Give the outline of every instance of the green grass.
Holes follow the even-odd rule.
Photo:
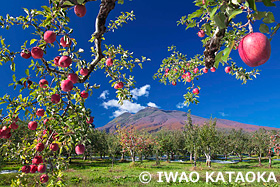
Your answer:
[[[145,161],[142,163],[137,162],[134,166],[130,162],[124,163],[116,163],[112,169],[110,160],[97,160],[83,161],[74,159],[68,170],[63,173],[68,186],[72,187],[81,186],[93,186],[97,187],[122,186],[126,187],[145,186],[139,180],[139,174],[144,171],[149,172],[152,176],[152,180],[147,186],[189,186],[193,187],[202,186],[280,186],[280,161],[273,161],[273,168],[268,168],[268,160],[263,159],[262,162],[263,166],[259,167],[257,159],[252,161],[233,164],[223,164],[213,163],[211,168],[206,167],[204,162],[198,162],[196,170],[200,175],[199,182],[195,183],[190,182],[160,183],[157,182],[158,178],[157,172],[161,171],[170,172],[170,171],[189,174],[190,172],[194,171],[192,164],[188,162],[184,163],[173,163],[161,162],[161,166],[155,166],[155,161]],[[226,182],[210,183],[205,183],[206,171],[210,172],[214,171],[219,172],[219,171],[223,172],[227,171],[240,172],[245,173],[250,171],[255,172],[274,172],[277,179],[278,183],[256,183],[258,182],[250,183],[230,183]],[[2,174],[0,177],[0,185],[5,186],[9,185],[11,179],[16,177],[17,174]],[[4,168],[17,168],[16,164],[9,164]],[[226,175],[224,175],[226,181],[228,180]]]

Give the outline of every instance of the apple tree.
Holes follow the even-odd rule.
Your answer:
[[[235,77],[237,80],[241,80],[243,84],[259,75],[259,70],[254,68],[247,70],[246,67],[256,67],[261,65],[268,61],[271,51],[270,41],[279,29],[280,24],[276,22],[273,12],[267,11],[258,11],[257,6],[261,2],[268,8],[277,6],[273,2],[279,0],[195,0],[194,3],[198,10],[181,17],[177,24],[183,26],[187,29],[198,29],[198,35],[201,39],[202,44],[205,49],[203,54],[198,54],[191,58],[187,58],[187,55],[182,53],[173,46],[167,48],[171,55],[163,60],[158,71],[154,76],[155,79],[159,79],[161,83],[175,85],[181,82],[188,85],[187,92],[184,96],[185,100],[184,104],[188,106],[191,103],[199,104],[199,93],[201,89],[198,85],[197,80],[209,71],[214,72],[220,67],[225,66],[225,73]],[[232,50],[238,50],[241,59],[246,63],[242,66],[237,65],[236,60],[230,57]],[[259,32],[256,32],[257,28],[255,28],[256,22],[260,22]],[[263,34],[269,34],[269,39]],[[274,13],[278,13],[276,9]]]
[[[89,81],[95,71],[103,71],[110,79],[109,83],[116,89],[116,96],[121,104],[124,100],[131,99],[130,88],[134,86],[134,77],[129,74],[137,64],[142,67],[141,63],[149,59],[144,57],[134,58],[133,53],[125,49],[121,45],[115,46],[108,43],[102,44],[106,35],[117,29],[127,22],[136,19],[132,11],[123,13],[114,20],[107,21],[110,13],[118,4],[124,4],[123,0],[49,0],[46,5],[32,9],[23,8],[22,15],[13,15],[0,16],[0,27],[6,30],[16,26],[19,32],[26,32],[26,40],[23,44],[17,43],[12,46],[5,41],[5,36],[0,36],[0,65],[10,65],[11,71],[16,72],[19,61],[26,62],[25,76],[16,77],[16,73],[12,76],[13,82],[8,86],[13,86],[15,90],[13,94],[18,93],[16,97],[12,97],[8,93],[0,98],[1,110],[0,125],[1,151],[7,151],[10,158],[15,158],[23,164],[22,172],[11,185],[18,186],[36,186],[45,183],[52,185],[64,185],[62,170],[68,162],[61,156],[64,151],[71,153],[71,150],[75,149],[76,154],[84,154],[88,131],[92,126],[94,120],[90,109],[86,108],[86,100],[99,86],[94,81]],[[91,53],[92,59],[86,61],[83,57],[84,49],[76,48],[80,38],[72,38],[73,28],[68,27],[70,22],[69,11],[74,11],[78,17],[86,16],[86,7],[87,3],[94,3],[100,7],[95,22],[95,30],[88,41],[93,45],[87,53]],[[29,180],[24,176],[37,171],[43,174],[34,176],[33,180]],[[24,125],[25,132],[20,136],[15,136],[17,131],[21,131]],[[79,27],[88,27],[81,23]]]

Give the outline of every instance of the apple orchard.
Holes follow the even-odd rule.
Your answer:
[[[136,65],[142,67],[142,63],[149,60],[147,57],[134,58],[131,52],[119,46],[101,44],[104,38],[114,30],[135,19],[133,12],[122,13],[116,20],[106,20],[115,7],[125,3],[123,0],[49,0],[46,5],[35,9],[24,9],[25,14],[17,17],[8,15],[0,17],[0,25],[3,30],[20,24],[19,30],[26,29],[35,34],[34,38],[27,40],[18,46],[18,51],[9,50],[10,45],[5,43],[5,36],[1,36],[0,63],[9,63],[12,71],[15,71],[16,63],[14,58],[19,56],[29,65],[25,72],[26,76],[19,78],[12,74],[13,82],[9,85],[20,89],[18,96],[13,98],[7,93],[0,100],[2,107],[7,108],[2,111],[0,137],[4,143],[1,149],[7,152],[8,157],[19,160],[22,164],[22,174],[13,183],[14,187],[28,185],[24,176],[37,171],[41,174],[39,178],[35,178],[32,185],[45,183],[51,185],[61,185],[65,182],[61,178],[63,169],[67,167],[68,161],[62,155],[70,155],[73,149],[77,155],[84,154],[88,130],[93,127],[94,118],[91,114],[91,110],[86,108],[85,103],[93,90],[100,87],[88,80],[94,71],[101,70],[111,79],[109,83],[114,87],[120,104],[125,100],[131,100],[130,88],[133,88],[135,82],[132,75],[127,75],[127,69],[131,72]],[[199,93],[204,90],[199,87],[199,78],[210,71],[213,73],[223,66],[226,74],[230,74],[245,83],[258,75],[260,70],[245,71],[247,66],[256,67],[266,63],[270,57],[271,49],[270,41],[268,37],[272,38],[280,27],[276,22],[272,12],[261,12],[256,9],[261,0],[197,0],[193,2],[198,9],[193,13],[187,12],[188,16],[182,16],[178,23],[188,29],[195,28],[199,29],[197,36],[202,42],[205,51],[189,59],[172,46],[167,49],[173,54],[163,60],[154,78],[165,84],[169,83],[175,85],[183,81],[187,86],[187,92],[184,96],[185,104],[198,103]],[[95,29],[89,42],[92,43],[91,51],[85,51],[95,57],[90,61],[85,61],[81,54],[85,50],[76,48],[77,42],[71,35],[74,29],[67,27],[71,19],[67,16],[69,11],[74,11],[78,17],[85,17],[87,11],[92,11],[86,9],[88,3],[96,3],[101,7],[95,20]],[[238,67],[230,56],[231,51],[236,49],[244,62],[243,67]],[[52,58],[44,57],[52,49],[57,50],[57,55]],[[272,0],[263,0],[263,4],[269,8],[275,6]],[[254,22],[261,22],[259,29],[254,27]],[[236,16],[243,17],[242,21],[236,21]],[[41,78],[39,82],[33,81],[34,77]],[[24,122],[19,116],[25,116]],[[80,27],[87,27],[81,23]],[[12,137],[18,137],[17,141]]]

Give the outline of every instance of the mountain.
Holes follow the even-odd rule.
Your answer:
[[[187,120],[187,113],[182,111],[170,110],[164,110],[152,107],[148,107],[141,110],[135,114],[131,114],[127,112],[117,117],[104,126],[97,129],[101,130],[105,130],[107,132],[115,132],[117,128],[116,126],[119,125],[121,127],[127,126],[126,127],[133,125],[137,129],[142,130],[140,129],[145,129],[150,132],[154,132],[159,130],[163,128],[172,130],[179,129],[183,129],[185,124],[185,120]],[[267,127],[263,126],[251,125],[237,122],[224,119],[217,119],[217,128],[224,129],[231,129],[233,128],[238,129],[242,128],[246,131],[254,131],[260,128],[264,128],[268,130],[280,130],[277,128]],[[191,115],[192,120],[194,124],[203,125],[204,122],[210,120],[208,119],[193,115]]]

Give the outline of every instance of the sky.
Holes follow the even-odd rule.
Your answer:
[[[92,109],[92,114],[95,118],[94,126],[99,127],[104,125],[117,116],[125,112],[135,113],[148,106],[155,107],[165,110],[176,110],[187,111],[191,109],[193,115],[209,118],[214,117],[236,121],[249,124],[276,127],[280,127],[280,73],[279,53],[280,30],[274,37],[271,43],[272,48],[271,57],[267,63],[259,67],[261,74],[257,78],[243,85],[231,75],[226,74],[221,66],[214,74],[210,72],[202,77],[196,82],[201,88],[198,106],[193,104],[188,108],[182,105],[184,101],[183,96],[188,86],[180,82],[175,86],[162,84],[153,78],[163,59],[171,55],[167,50],[168,46],[175,45],[179,51],[185,54],[190,58],[197,54],[203,53],[202,43],[196,34],[198,30],[194,29],[185,30],[184,26],[177,26],[177,21],[183,16],[193,12],[196,8],[191,1],[179,0],[167,1],[135,0],[125,1],[124,5],[116,5],[115,9],[109,14],[109,19],[115,19],[120,13],[133,10],[137,19],[125,25],[120,29],[105,34],[106,44],[122,45],[124,49],[134,52],[135,57],[147,56],[152,61],[143,63],[143,69],[135,68],[133,74],[137,83],[132,91],[133,97],[133,102],[125,101],[123,106],[118,105],[116,97],[116,90],[111,87],[103,71],[95,72],[90,79],[91,84],[97,83],[101,85],[100,89],[94,91],[93,95],[86,100],[86,106]],[[89,51],[91,45],[88,41],[95,28],[95,19],[99,9],[99,1],[86,3],[87,11],[85,17],[80,18],[75,15],[73,9],[69,10],[69,16],[71,21],[68,25],[74,29],[72,36],[77,40],[79,48]],[[0,15],[4,17],[7,13],[13,16],[24,15],[23,7],[38,9],[43,5],[48,3],[48,0],[32,1],[13,0],[4,2],[0,8]],[[1,29],[0,33],[13,50],[19,51],[25,40],[33,38],[28,31],[15,26],[8,31]],[[7,85],[12,82],[12,72],[9,68],[9,62],[1,67],[0,95],[9,94],[14,94],[13,88]],[[16,60],[16,77],[24,76],[24,71],[28,66],[28,61],[22,59],[18,56]],[[232,51],[231,56],[237,64],[251,70],[240,58],[237,51]],[[82,57],[87,60],[91,60],[89,52],[85,52]],[[54,52],[50,52],[45,58],[54,58]],[[280,22],[280,14],[274,14],[276,21]],[[254,23],[253,28],[257,32],[259,23]],[[271,7],[269,11],[276,12],[277,8]],[[266,10],[267,8],[260,6],[258,10]],[[277,1],[278,9],[280,4]]]

